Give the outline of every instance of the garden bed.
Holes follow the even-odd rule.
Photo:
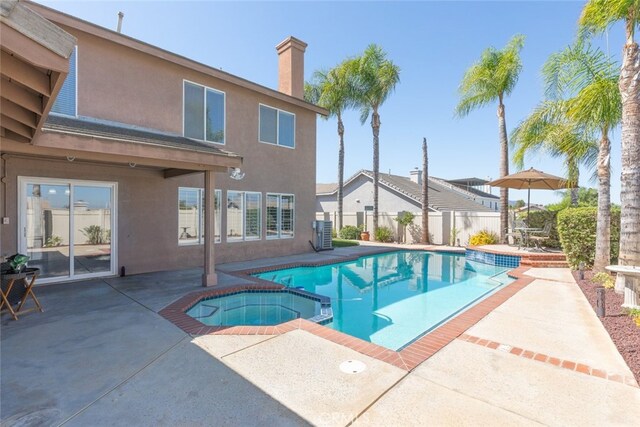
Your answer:
[[[636,326],[631,316],[625,313],[621,306],[623,302],[623,295],[616,294],[613,289],[607,289],[605,295],[605,317],[600,319],[619,351],[630,368],[636,379],[640,384],[640,327]],[[582,290],[589,302],[595,310],[596,298],[596,289],[599,285],[592,282],[590,278],[594,275],[590,272],[585,272],[585,280],[579,280],[578,273],[573,272],[576,281]]]

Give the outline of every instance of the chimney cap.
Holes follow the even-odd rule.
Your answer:
[[[279,54],[291,47],[295,47],[300,50],[304,52],[308,44],[292,36],[289,36],[284,40],[277,45],[276,49]]]

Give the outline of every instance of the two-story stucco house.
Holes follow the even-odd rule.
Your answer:
[[[303,71],[305,43],[291,37],[279,44],[279,90],[274,90],[35,3],[7,1],[2,6],[2,86],[1,175],[0,198],[2,202],[1,256],[21,252],[31,257],[30,265],[42,269],[40,282],[72,280],[94,277],[204,266],[203,285],[216,284],[215,263],[308,252],[315,212],[316,116],[327,112],[303,100]]]

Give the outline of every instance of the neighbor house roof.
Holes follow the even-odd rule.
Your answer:
[[[487,207],[473,201],[465,197],[454,190],[446,186],[441,184],[429,177],[428,193],[429,199],[429,206],[438,211],[493,211]],[[382,173],[379,176],[379,183],[393,191],[400,193],[413,200],[419,206],[421,206],[422,201],[422,187],[407,177]],[[345,187],[355,180],[359,176],[364,175],[373,181],[373,172],[368,170],[360,170],[345,182]],[[316,188],[322,187],[324,192],[319,194],[329,195],[337,191],[337,184],[317,184]],[[333,190],[328,190],[328,185],[333,185]]]
[[[466,185],[471,185],[470,182],[476,182],[472,185],[485,185],[488,181],[481,180],[477,178],[470,178],[455,180],[447,180],[439,178],[430,177],[431,180],[434,180],[443,185],[452,188],[456,191],[466,193],[471,197],[477,196],[492,199],[499,200],[499,197],[472,187]],[[461,182],[465,182],[462,185]],[[475,179],[476,181],[471,181]]]
[[[108,29],[48,7],[26,0],[25,3],[51,21],[57,24],[68,26],[107,40],[154,56],[167,61],[183,66],[219,79],[298,106],[325,116],[329,114],[327,110],[311,103],[250,81],[213,67],[201,63],[134,38]]]
[[[324,193],[330,194],[336,191],[337,189],[337,184],[335,183],[326,183],[328,184],[321,183],[317,183],[316,186],[316,194],[326,194]]]
[[[462,178],[445,180],[448,182],[456,185],[473,186],[479,186],[487,184],[490,181],[475,177],[472,177],[468,178]]]

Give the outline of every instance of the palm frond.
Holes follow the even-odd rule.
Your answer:
[[[620,123],[622,112],[622,103],[618,86],[617,79],[605,79],[598,80],[582,88],[575,97],[568,101],[568,109],[567,114],[573,119],[593,129],[605,130],[606,131],[612,129]]]
[[[616,22],[625,20],[627,37],[632,40],[640,15],[640,1],[636,0],[588,0],[583,9],[579,21],[579,34],[581,38],[587,38],[594,34],[600,34]]]
[[[555,99],[573,95],[592,82],[598,80],[609,79],[617,81],[619,68],[616,63],[610,60],[601,50],[593,48],[580,42],[559,52],[552,54],[544,64],[542,73],[545,83],[545,91],[548,98]]]
[[[365,50],[361,57],[346,62],[345,67],[353,77],[353,92],[355,101],[355,105],[359,106],[361,110],[361,120],[363,124],[367,119],[371,110],[377,110],[388,98],[392,94],[400,80],[400,68],[387,58],[386,52],[379,46],[371,43]]]
[[[518,80],[522,67],[520,56],[520,52],[524,44],[524,36],[515,35],[501,51],[492,47],[483,51],[479,60],[473,64],[465,73],[458,89],[460,101],[455,110],[457,116],[464,116],[475,109],[495,101],[512,92]]]

